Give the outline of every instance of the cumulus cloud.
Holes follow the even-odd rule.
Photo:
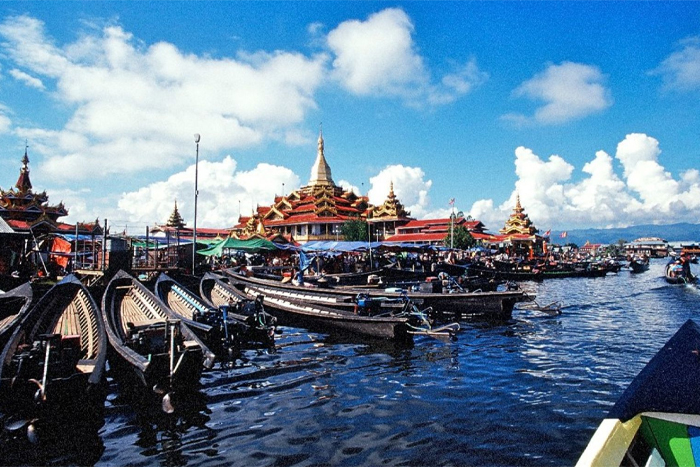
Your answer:
[[[700,89],[700,36],[696,36],[685,39],[679,43],[679,49],[667,57],[651,74],[661,75],[663,80],[665,89],[670,89],[682,91],[687,91]]]
[[[521,203],[531,219],[539,228],[614,227],[646,223],[698,222],[697,214],[700,207],[700,171],[691,168],[680,174],[680,180],[676,180],[659,162],[660,146],[657,140],[644,134],[629,134],[618,144],[615,157],[622,169],[622,177],[615,172],[614,159],[604,151],[598,151],[593,159],[585,164],[582,169],[583,177],[578,181],[571,180],[575,168],[558,155],[552,155],[545,161],[528,148],[520,147],[515,150],[516,181],[514,190],[508,200],[496,208],[493,200],[480,200],[473,204],[469,214],[481,220],[493,231],[501,227],[514,208],[516,195],[520,195]]]
[[[505,115],[501,118],[517,124],[541,124],[548,125],[565,123],[572,120],[579,119],[604,110],[612,105],[612,99],[609,91],[604,84],[605,78],[601,71],[595,66],[569,62],[564,62],[559,65],[551,64],[542,72],[520,85],[512,94],[516,97],[523,97],[538,101],[544,101],[543,105],[536,109],[533,116],[515,113]]]
[[[421,218],[426,214],[430,201],[428,194],[432,184],[432,180],[425,180],[425,173],[420,167],[408,167],[401,165],[390,165],[381,170],[376,176],[370,178],[371,187],[368,193],[370,204],[381,205],[386,199],[390,190],[391,183],[393,183],[395,194],[407,210],[411,212],[411,217]]]
[[[237,171],[237,162],[228,155],[220,162],[200,161],[198,169],[198,226],[216,228],[229,227],[237,223],[239,214],[248,215],[259,205],[271,205],[275,195],[279,195],[283,182],[290,191],[299,187],[299,177],[288,168],[262,163],[249,171]],[[194,189],[195,169],[194,164],[185,170],[170,176],[167,180],[156,182],[135,191],[122,194],[118,204],[119,212],[112,213],[112,217],[129,219],[134,223],[141,224],[166,223],[177,199],[178,209],[189,227],[193,224],[194,210]]]
[[[316,104],[312,95],[322,82],[326,58],[322,56],[307,57],[298,53],[286,52],[240,54],[237,59],[200,57],[180,51],[172,44],[162,42],[146,46],[120,27],[112,25],[82,34],[76,42],[60,47],[45,35],[42,21],[26,16],[8,17],[0,26],[3,52],[32,75],[18,71],[13,75],[28,85],[37,87],[43,77],[53,84],[48,90],[55,99],[76,110],[63,129],[39,132],[43,140],[38,143],[47,159],[45,176],[58,178],[121,173],[182,163],[191,157],[192,133],[201,132],[210,152],[253,145],[265,138],[287,141],[294,140],[296,127]],[[19,128],[17,133],[31,133],[36,128]]]
[[[402,98],[409,104],[418,105],[426,102],[432,104],[442,104],[452,102],[458,97],[467,93],[487,79],[487,75],[479,70],[475,60],[471,60],[459,69],[445,76],[439,84],[431,84],[431,76],[413,41],[414,25],[406,13],[399,8],[388,8],[372,15],[366,21],[352,20],[343,22],[330,32],[327,37],[327,45],[335,57],[332,63],[333,71],[332,75],[341,85],[354,94],[376,96],[394,96]]]

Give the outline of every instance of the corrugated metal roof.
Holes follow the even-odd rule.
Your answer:
[[[14,229],[11,228],[3,218],[0,218],[0,233],[15,233]]]

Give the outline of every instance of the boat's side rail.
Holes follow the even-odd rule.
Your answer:
[[[185,291],[176,285],[173,284],[168,293],[168,302],[175,301],[183,307],[188,310],[187,317],[192,318],[195,313],[205,313],[210,310],[202,304],[197,302]]]

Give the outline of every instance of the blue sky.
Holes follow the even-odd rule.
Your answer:
[[[417,219],[448,215],[448,199],[455,198],[455,208],[482,220],[491,232],[500,229],[513,208],[516,192],[533,222],[542,230],[635,225],[645,223],[700,222],[700,2],[203,2],[71,2],[0,2],[0,187],[7,190],[15,183],[26,140],[34,188],[47,191],[53,204],[63,200],[70,212],[69,222],[108,218],[113,226],[135,232],[166,220],[176,202],[187,223],[192,224],[195,145],[192,134],[200,133],[198,226],[227,228],[257,205],[270,205],[273,196],[307,184],[316,153],[316,139],[322,122],[327,157],[335,182],[370,195],[371,202],[382,203],[392,181],[397,195]]]

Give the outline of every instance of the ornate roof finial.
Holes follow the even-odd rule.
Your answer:
[[[28,145],[26,139],[25,142],[25,151],[24,155],[22,159],[23,166],[22,170],[27,171],[28,171],[28,165],[29,161],[28,154]]]
[[[517,193],[516,196],[516,205],[514,209],[515,211],[519,213],[523,211],[524,210],[521,205],[520,200],[519,193]]]
[[[28,154],[28,146],[25,141],[25,152],[21,162],[22,162],[23,166],[20,170],[20,174],[15,186],[20,192],[25,193],[31,191],[32,185],[29,176],[29,170],[28,165],[29,161]]]

